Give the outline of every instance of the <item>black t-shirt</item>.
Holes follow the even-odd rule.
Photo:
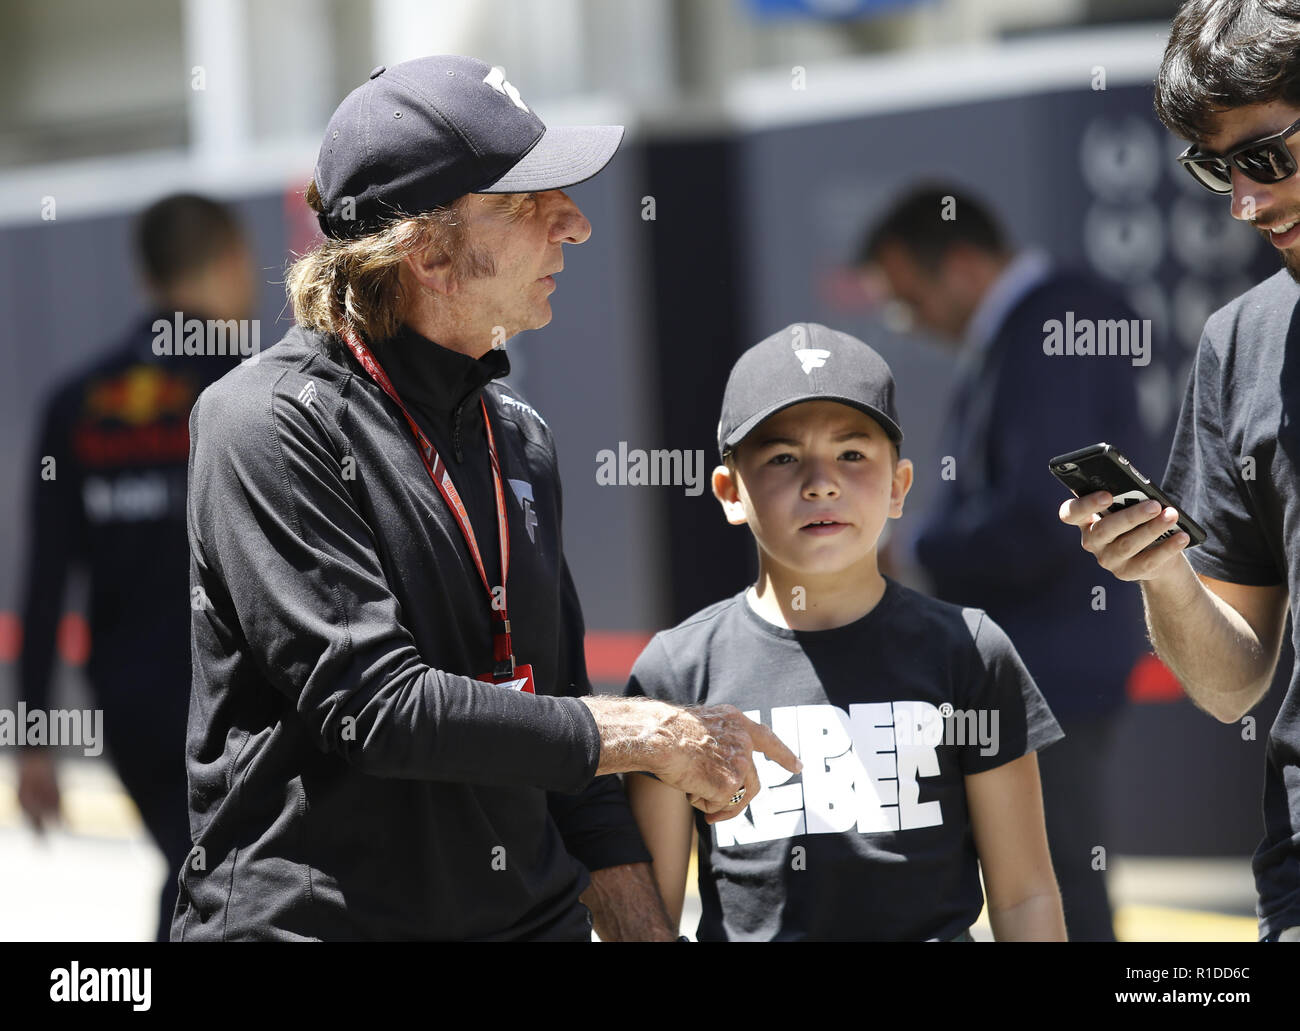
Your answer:
[[[1185,553],[1194,570],[1206,576],[1240,585],[1289,585],[1294,645],[1300,650],[1295,606],[1300,594],[1300,564],[1288,561],[1300,531],[1300,497],[1297,493],[1297,469],[1300,464],[1300,287],[1282,270],[1212,315],[1204,327],[1162,485],[1207,530],[1206,543]],[[1265,835],[1254,857],[1261,937],[1300,922],[1300,668],[1296,668],[1267,741],[1264,798]]]
[[[804,762],[803,774],[792,775],[775,763],[756,755],[763,790],[739,816],[710,826],[697,813],[701,901],[700,940],[784,939],[949,940],[968,928],[980,914],[983,901],[963,777],[997,767],[1058,740],[1063,734],[1006,635],[983,611],[935,601],[886,578],[886,592],[869,614],[846,626],[818,632],[793,631],[770,624],[753,611],[742,592],[655,636],[636,663],[625,693],[681,704],[732,704],[772,729]]]

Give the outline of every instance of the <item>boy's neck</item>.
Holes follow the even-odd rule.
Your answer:
[[[760,550],[760,570],[757,582],[747,593],[749,603],[762,618],[775,625],[801,631],[814,631],[832,629],[857,621],[873,610],[885,593],[886,583],[878,569],[874,550],[854,567],[832,574],[810,575],[777,566]]]

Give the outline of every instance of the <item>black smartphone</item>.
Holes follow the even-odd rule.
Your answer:
[[[1107,511],[1113,513],[1150,499],[1160,502],[1163,507],[1172,507],[1180,513],[1177,524],[1159,537],[1153,544],[1172,536],[1180,529],[1189,535],[1188,548],[1204,543],[1207,532],[1160,489],[1145,476],[1117,449],[1104,442],[1052,458],[1049,463],[1050,472],[1067,488],[1078,497],[1101,491],[1110,493],[1114,501]]]

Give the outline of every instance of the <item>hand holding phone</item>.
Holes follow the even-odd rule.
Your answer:
[[[1204,529],[1172,503],[1162,490],[1133,468],[1126,458],[1104,442],[1091,447],[1056,457],[1049,463],[1052,473],[1078,497],[1061,505],[1058,515],[1063,522],[1079,527],[1081,548],[1093,555],[1099,565],[1120,580],[1152,582],[1168,578],[1196,583],[1196,577],[1180,552],[1207,539]],[[1102,515],[1101,505],[1109,509]]]
[[[1106,512],[1115,513],[1150,500],[1158,502],[1162,509],[1173,508],[1178,512],[1178,522],[1156,538],[1154,543],[1168,539],[1181,530],[1189,536],[1188,548],[1205,542],[1206,531],[1169,498],[1161,489],[1135,468],[1125,456],[1109,444],[1103,442],[1052,458],[1049,463],[1049,471],[1078,498],[1101,491],[1109,493],[1113,500]]]

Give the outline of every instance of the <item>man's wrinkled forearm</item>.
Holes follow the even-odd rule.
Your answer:
[[[674,741],[666,728],[677,708],[651,699],[635,697],[629,698],[601,695],[588,695],[578,699],[592,711],[601,739],[600,759],[596,775],[636,772],[660,773],[665,754]]]
[[[591,884],[580,899],[592,913],[594,929],[602,941],[674,941],[677,933],[672,929],[649,863],[634,863],[591,871]]]

